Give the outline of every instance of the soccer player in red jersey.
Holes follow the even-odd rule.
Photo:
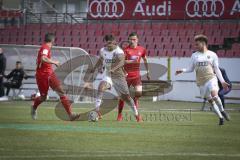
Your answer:
[[[64,107],[65,110],[69,116],[69,119],[72,121],[77,119],[81,116],[78,114],[73,114],[71,110],[71,105],[67,97],[64,92],[59,80],[58,79],[56,75],[53,71],[52,64],[56,65],[57,67],[60,65],[59,61],[53,60],[51,58],[51,48],[53,45],[55,38],[55,36],[51,33],[47,33],[45,36],[45,42],[41,47],[38,52],[37,60],[36,65],[37,63],[36,74],[36,80],[37,84],[40,94],[40,96],[36,97],[32,106],[31,107],[31,115],[34,120],[37,119],[37,109],[40,104],[44,101],[45,101],[48,93],[49,87],[50,87],[59,95],[61,102]]]
[[[129,44],[124,50],[125,56],[125,64],[124,68],[127,73],[127,77],[126,78],[128,86],[128,87],[133,86],[135,90],[135,93],[134,102],[137,108],[138,108],[139,105],[138,100],[140,96],[141,98],[142,92],[142,85],[140,71],[140,63],[141,59],[143,59],[147,73],[147,79],[150,80],[150,77],[148,65],[146,55],[146,49],[143,47],[138,45],[138,35],[134,32],[130,34],[128,38]],[[123,117],[122,116],[122,112],[124,105],[124,101],[120,100],[118,106],[118,115],[117,119],[118,121],[122,121]]]

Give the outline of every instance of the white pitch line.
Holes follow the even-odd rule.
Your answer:
[[[29,155],[7,156],[0,156],[0,158],[10,159],[14,158],[15,159],[28,159],[39,158],[43,159],[48,158],[80,158],[89,157],[93,158],[104,157],[140,157],[155,156],[159,156],[163,157],[168,156],[180,156],[185,157],[189,156],[208,157],[233,157],[237,158],[240,157],[240,154],[225,154],[207,153],[146,153],[136,153],[130,154],[132,153],[113,154],[106,152],[106,154],[100,154],[96,153],[92,154],[92,152],[89,152],[89,154],[79,154],[61,155],[45,155],[35,155],[33,156]]]

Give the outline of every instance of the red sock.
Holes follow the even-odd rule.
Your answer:
[[[134,103],[137,109],[139,108],[139,104],[138,97],[134,97]]]
[[[71,115],[72,114],[72,110],[71,105],[67,97],[65,96],[61,96],[60,98],[61,102],[64,107],[66,112],[67,112],[68,115]]]
[[[41,100],[41,96],[39,96],[35,98],[33,104],[33,108],[36,110],[39,105],[44,101]]]
[[[120,99],[118,105],[118,113],[121,114],[124,106],[124,101]]]

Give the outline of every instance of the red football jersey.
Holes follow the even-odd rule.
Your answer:
[[[47,63],[46,63],[41,60],[43,56],[45,56],[49,58],[50,60],[51,58],[51,51],[49,47],[50,46],[48,46],[45,44],[43,44],[39,50],[37,58],[37,68],[36,70],[37,74],[48,74],[48,75],[52,74],[53,71],[52,66],[51,64]]]
[[[137,63],[125,64],[124,68],[128,74],[127,78],[128,77],[136,77],[140,76],[140,64],[141,58],[147,57],[146,56],[146,49],[144,47],[138,46],[136,48],[132,48],[129,46],[124,49],[125,57],[126,60],[134,60],[136,61],[137,59]]]

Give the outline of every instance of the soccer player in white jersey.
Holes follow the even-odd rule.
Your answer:
[[[230,120],[227,114],[224,110],[223,106],[219,97],[218,94],[219,87],[218,86],[218,82],[217,78],[219,79],[222,85],[225,90],[229,90],[228,89],[229,84],[225,82],[219,69],[218,58],[218,56],[207,48],[208,38],[204,35],[198,35],[194,37],[195,42],[195,46],[197,51],[192,54],[191,58],[191,62],[189,68],[185,69],[180,69],[176,71],[176,75],[183,73],[187,73],[192,72],[195,70],[196,74],[196,82],[200,90],[200,93],[202,97],[207,99],[218,116],[219,118],[219,125],[223,125],[224,123],[223,116],[226,120]]]
[[[96,99],[95,107],[97,112],[99,116],[99,118],[101,118],[100,107],[102,100],[103,92],[114,87],[116,91],[122,100],[126,102],[131,108],[133,111],[137,121],[138,122],[142,121],[140,114],[138,112],[137,108],[134,103],[134,100],[131,98],[126,80],[125,73],[123,69],[125,58],[124,52],[116,43],[115,39],[113,35],[106,35],[104,38],[105,43],[106,41],[106,46],[101,49],[100,52],[100,57],[93,69],[92,72],[93,72],[102,64],[104,69],[103,73],[103,77],[98,87],[98,95]]]

